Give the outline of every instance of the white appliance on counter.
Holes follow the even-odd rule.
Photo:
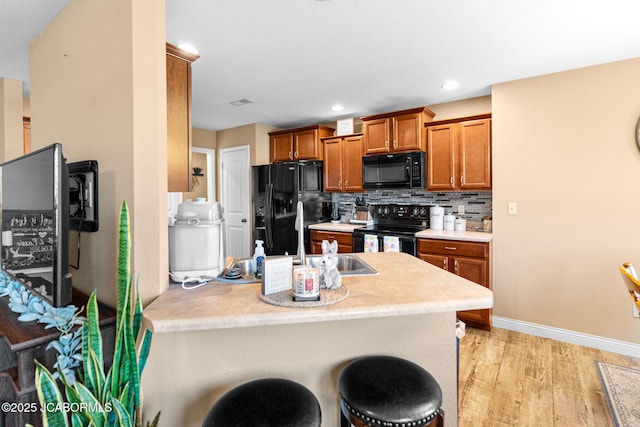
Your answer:
[[[182,202],[178,207],[178,212],[174,224],[169,226],[169,267],[171,278],[175,281],[184,281],[195,279],[212,280],[223,271],[225,262],[225,249],[223,208],[219,202],[193,201]]]

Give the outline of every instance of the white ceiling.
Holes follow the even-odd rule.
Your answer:
[[[193,64],[193,125],[200,128],[218,130],[251,123],[291,127],[445,102],[490,94],[492,84],[625,59],[640,57],[640,0],[414,0],[167,0],[167,40],[174,44],[189,42],[199,49],[201,58]],[[0,0],[0,76],[23,80],[28,93],[28,44],[70,0]],[[444,91],[440,85],[451,79],[460,81],[459,89]],[[229,103],[244,98],[252,99],[256,102],[238,108]],[[329,109],[336,102],[344,105],[345,111],[336,114]]]

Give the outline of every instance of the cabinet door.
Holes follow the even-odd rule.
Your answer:
[[[293,133],[286,133],[284,134],[272,135],[270,138],[270,162],[285,161],[289,161],[293,160]]]
[[[394,116],[392,119],[393,145],[393,151],[423,150],[422,143],[422,134],[423,128],[422,115],[419,113],[412,113],[414,114],[409,114]]]
[[[390,151],[389,136],[390,138],[390,119],[386,118],[369,120],[363,122],[363,127],[365,147],[366,154],[386,153]]]
[[[459,123],[458,128],[459,159],[460,189],[467,190],[491,189],[491,119],[486,119]]]
[[[171,55],[166,55],[167,97],[167,144],[168,192],[191,192],[191,158],[192,154],[191,131],[191,63]]]
[[[454,178],[455,174],[455,124],[447,124],[427,127],[427,190],[432,191],[449,191],[455,188],[455,182]]]
[[[29,117],[23,117],[23,154],[27,154],[31,152],[31,121]]]
[[[344,191],[351,192],[359,192],[363,191],[362,184],[362,166],[363,144],[363,135],[357,135],[359,136],[345,137],[342,142],[342,149],[343,157],[342,162],[344,186],[343,184]]]
[[[447,256],[428,254],[420,253],[419,258],[433,265],[441,268],[448,271],[449,267],[449,259]]]
[[[324,139],[324,165],[323,169],[324,187],[324,191],[331,192],[342,192],[342,177],[343,173],[342,168],[342,138],[336,137],[337,138]]]
[[[487,261],[481,259],[477,259],[461,257],[453,257],[452,260],[453,265],[450,266],[450,271],[473,282],[477,283],[486,287],[488,287],[488,270]]]
[[[293,134],[294,160],[322,160],[321,144],[318,138],[318,129],[308,129],[310,130],[297,131]]]

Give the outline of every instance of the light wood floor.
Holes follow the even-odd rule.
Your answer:
[[[640,359],[497,328],[489,332],[467,328],[466,334],[460,342],[459,371],[459,427],[560,426],[613,426],[595,367],[594,360],[640,369]]]

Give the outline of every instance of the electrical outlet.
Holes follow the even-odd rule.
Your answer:
[[[518,209],[517,202],[508,202],[508,214],[511,215],[517,215],[518,213]]]
[[[465,206],[463,205],[458,205],[458,209],[457,213],[460,215],[464,215],[465,213]]]

